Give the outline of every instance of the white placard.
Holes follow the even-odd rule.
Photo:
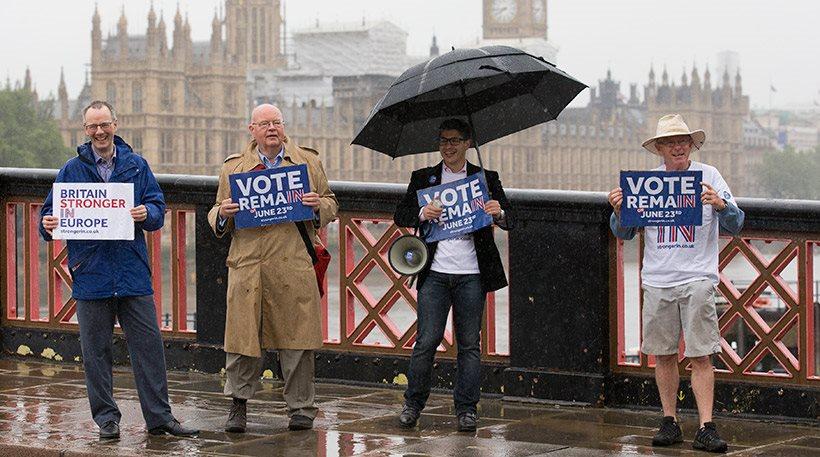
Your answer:
[[[52,215],[58,217],[58,227],[53,230],[52,239],[134,240],[134,221],[129,211],[134,207],[134,191],[132,183],[53,183],[53,202]]]

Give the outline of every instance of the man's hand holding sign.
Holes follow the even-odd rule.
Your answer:
[[[231,199],[226,199],[220,207],[220,214],[223,218],[234,217],[237,228],[256,227],[284,222],[311,220],[320,203],[319,194],[310,191],[310,187],[306,164],[297,165],[235,174],[230,175]]]

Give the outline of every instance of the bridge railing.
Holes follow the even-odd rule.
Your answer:
[[[607,229],[610,210],[603,193],[530,190],[508,190],[519,221],[513,232],[495,231],[511,286],[488,297],[482,336],[483,392],[519,396],[607,405],[658,405],[651,373],[654,361],[640,354],[640,240],[621,244]],[[721,282],[718,297],[723,353],[714,359],[719,370],[716,403],[728,411],[812,417],[820,408],[817,368],[817,266],[820,202],[739,199],[748,217],[741,237],[721,239]],[[415,291],[389,268],[385,255],[392,240],[406,231],[391,224],[392,213],[406,186],[390,184],[331,182],[343,211],[322,235],[333,256],[322,301],[325,348],[317,353],[317,377],[368,383],[401,382],[415,335]],[[165,228],[148,236],[155,292],[169,367],[218,372],[224,365],[221,349],[224,335],[228,240],[216,240],[207,224],[207,213],[214,201],[217,183],[215,177],[159,175],[169,209]],[[26,345],[36,355],[49,346],[68,356],[80,355],[62,242],[42,243],[36,233],[39,207],[56,176],[53,170],[0,169],[0,204],[2,208],[0,297],[3,301],[0,328],[4,348],[11,353]],[[448,332],[434,372],[434,384],[448,389],[454,380],[456,346]],[[128,363],[123,345],[117,345],[116,360]],[[691,396],[686,397],[683,407],[695,407]],[[687,374],[684,360],[680,372]]]

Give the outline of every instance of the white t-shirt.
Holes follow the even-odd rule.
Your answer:
[[[645,227],[645,239],[643,265],[641,275],[642,283],[654,287],[671,287],[698,280],[707,279],[717,286],[718,282],[719,216],[712,205],[703,205],[702,226],[678,227],[665,227],[649,226]],[[703,181],[711,185],[719,197],[727,201],[736,204],[728,185],[715,167],[692,161],[688,170],[703,170]],[[665,164],[652,171],[666,171]]]
[[[480,273],[472,232],[457,237],[439,241],[436,250],[430,270],[441,273],[456,274],[476,274]],[[464,167],[461,171],[455,172],[451,171],[447,166],[442,165],[442,172],[441,183],[443,184],[467,178],[466,163]]]

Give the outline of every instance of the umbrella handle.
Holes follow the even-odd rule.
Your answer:
[[[466,94],[464,81],[463,79],[458,82],[461,90],[462,96],[466,110],[468,121],[470,127],[473,144],[476,150],[482,175],[487,186],[488,195],[492,200],[492,193],[489,188],[489,184],[487,181],[482,159],[480,153],[479,146],[476,140],[476,134],[468,101]],[[486,67],[483,66],[479,68]]]

